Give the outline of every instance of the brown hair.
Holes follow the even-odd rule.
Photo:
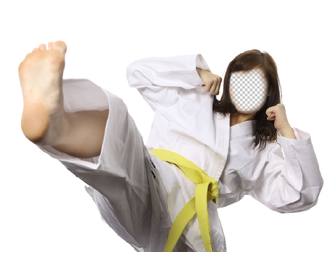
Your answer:
[[[267,81],[267,98],[264,105],[259,111],[255,113],[254,118],[256,120],[256,124],[254,128],[255,141],[254,142],[255,148],[258,144],[263,149],[266,145],[267,141],[274,142],[277,138],[277,132],[274,126],[274,121],[267,120],[266,109],[279,103],[281,99],[280,86],[276,65],[272,57],[266,52],[262,52],[256,49],[252,49],[244,52],[235,57],[229,64],[224,77],[223,88],[223,93],[220,100],[214,99],[213,106],[213,110],[224,114],[231,113],[239,113],[231,102],[229,91],[229,85],[231,74],[237,71],[246,71],[258,67],[262,70]]]

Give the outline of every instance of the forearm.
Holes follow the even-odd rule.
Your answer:
[[[196,67],[197,73],[198,71],[199,76],[201,76],[201,73],[203,69],[202,69],[198,67]]]
[[[104,135],[106,123],[109,110],[103,111],[83,111],[66,113],[50,122],[50,126],[43,142],[52,146],[58,150],[77,157],[90,157],[99,155],[100,153]]]
[[[280,135],[284,137],[296,139],[296,138],[293,128],[289,126],[287,126],[281,129],[279,129],[279,131]]]
[[[200,77],[202,80],[203,82],[204,76],[203,77],[204,73],[205,72],[211,72],[209,70],[201,69],[203,68],[196,67],[197,72]]]

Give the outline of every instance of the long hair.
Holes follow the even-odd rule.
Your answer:
[[[238,55],[229,63],[223,81],[223,93],[220,101],[214,98],[213,107],[213,111],[225,114],[239,113],[232,103],[229,92],[230,78],[232,73],[238,71],[247,71],[256,68],[260,68],[263,72],[267,81],[267,98],[264,105],[259,111],[255,113],[254,118],[256,121],[254,128],[255,141],[254,142],[255,147],[259,145],[259,148],[264,149],[268,141],[273,143],[277,138],[277,132],[274,126],[274,121],[267,120],[266,109],[281,102],[281,95],[280,84],[277,72],[277,67],[272,57],[266,52],[262,52],[256,49],[252,49],[244,52]]]

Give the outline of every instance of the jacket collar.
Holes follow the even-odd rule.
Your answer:
[[[254,127],[256,122],[256,120],[249,120],[230,126],[230,132],[231,138],[235,138],[243,136],[253,136]]]

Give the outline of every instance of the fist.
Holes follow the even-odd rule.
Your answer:
[[[266,109],[267,120],[272,121],[274,121],[274,127],[278,130],[282,130],[287,128],[290,127],[287,117],[284,104],[280,103],[278,104],[270,107]]]
[[[197,71],[200,77],[203,82],[202,87],[204,92],[208,92],[212,95],[216,95],[219,94],[220,84],[221,86],[222,79],[221,77],[215,74],[214,74],[208,70],[200,69],[202,68],[197,68]]]

